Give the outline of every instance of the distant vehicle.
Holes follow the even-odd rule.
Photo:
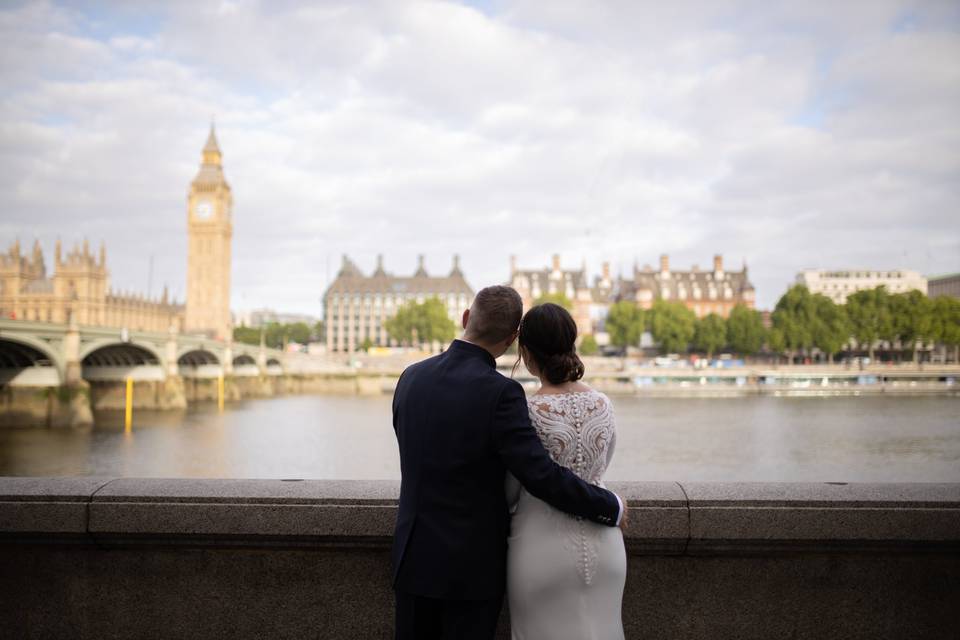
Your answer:
[[[600,355],[607,357],[626,357],[626,348],[618,346],[611,345],[607,345],[600,348]]]

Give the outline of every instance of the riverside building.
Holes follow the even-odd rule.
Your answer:
[[[564,295],[572,306],[571,314],[576,322],[579,336],[593,334],[593,323],[591,317],[591,309],[593,305],[593,294],[588,283],[585,264],[579,269],[562,269],[560,255],[554,254],[550,266],[536,269],[518,269],[516,255],[510,258],[510,285],[520,294],[525,310],[529,309],[539,297],[550,295]]]
[[[933,298],[940,296],[950,296],[956,298],[960,298],[960,273],[948,274],[950,275],[937,276],[928,278],[928,297]]]
[[[635,265],[632,279],[621,279],[616,294],[617,299],[635,301],[641,308],[649,309],[657,299],[681,302],[701,318],[713,313],[726,318],[732,310],[738,303],[752,309],[755,305],[755,290],[748,277],[748,271],[745,263],[741,271],[728,271],[724,269],[722,255],[714,255],[713,270],[702,270],[695,264],[691,269],[683,271],[671,271],[668,255],[661,255],[658,270],[646,265],[640,270]]]
[[[804,270],[797,275],[796,282],[805,286],[810,292],[823,294],[838,304],[844,304],[849,296],[858,291],[884,286],[891,293],[902,293],[912,290],[918,290],[926,295],[928,289],[927,280],[916,271],[902,270],[881,271],[859,270]]]
[[[52,274],[48,277],[41,245],[37,241],[27,256],[16,240],[6,254],[0,254],[0,316],[12,319],[58,323],[75,322],[80,325],[125,328],[129,330],[167,332],[172,330],[204,334],[224,340],[229,339],[232,331],[229,304],[232,225],[232,195],[223,173],[222,156],[212,125],[202,153],[200,167],[188,190],[187,207],[188,252],[186,305],[178,304],[169,298],[166,287],[158,298],[132,293],[120,293],[110,289],[105,248],[102,243],[96,256],[86,241],[64,254],[60,241],[56,242]]]
[[[384,322],[394,315],[400,307],[411,302],[421,303],[435,296],[445,304],[449,316],[458,327],[463,313],[472,304],[474,292],[465,279],[459,265],[459,257],[454,255],[451,271],[446,276],[430,276],[425,269],[423,256],[418,256],[418,268],[412,276],[394,276],[384,269],[382,256],[377,257],[376,269],[370,276],[366,275],[344,254],[341,268],[333,282],[324,293],[324,320],[327,352],[352,352],[365,343],[378,347],[397,346],[396,342],[388,336]]]
[[[106,250],[102,243],[97,256],[91,252],[87,241],[64,254],[59,239],[54,252],[53,272],[49,277],[39,240],[35,242],[29,256],[22,254],[19,241],[15,241],[6,254],[0,255],[0,316],[11,319],[57,323],[75,322],[80,325],[126,328],[133,330],[163,332],[182,326],[184,307],[169,299],[166,286],[158,299],[151,299],[142,295],[112,291],[109,285],[109,273],[106,266]]]

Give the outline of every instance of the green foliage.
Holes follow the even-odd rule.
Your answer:
[[[727,332],[726,323],[723,318],[716,314],[711,313],[696,322],[694,338],[694,344],[697,349],[706,353],[708,358],[712,358],[713,354],[725,345]]]
[[[960,346],[960,299],[947,296],[940,296],[931,300],[932,312],[931,332],[935,341],[945,346],[954,347]]]
[[[362,351],[367,352],[372,346],[373,348],[373,343],[369,337],[367,337],[361,342],[358,348]]]
[[[696,315],[682,303],[670,301],[656,300],[651,311],[651,332],[655,340],[659,342],[663,353],[682,353],[686,351],[695,334],[696,322]]]
[[[936,332],[933,301],[919,291],[914,290],[903,293],[892,295],[889,299],[894,337],[900,341],[902,348],[913,352],[914,360],[917,356],[915,347],[917,342],[924,344],[933,340]]]
[[[549,293],[542,295],[533,301],[534,306],[549,302],[561,306],[568,311],[572,312],[573,308],[572,302],[570,300],[565,294],[558,292],[556,293]]]
[[[410,302],[401,307],[394,316],[386,320],[385,327],[390,337],[401,343],[410,345],[428,343],[433,341],[446,342],[452,340],[456,332],[456,325],[448,316],[446,307],[440,299],[435,297],[426,300],[422,303]]]
[[[598,345],[595,339],[592,335],[585,335],[581,341],[579,348],[580,354],[587,356],[595,355],[599,349]]]
[[[733,308],[727,321],[727,343],[735,353],[748,356],[759,352],[763,345],[766,335],[766,331],[763,325],[762,317],[760,313],[739,303]]]
[[[611,343],[617,347],[637,346],[644,329],[644,312],[635,304],[629,301],[620,301],[615,303],[610,308],[605,323],[605,327],[610,336]]]
[[[834,354],[840,351],[851,336],[851,326],[846,314],[845,308],[836,304],[826,296],[816,293],[812,298],[814,313],[814,320],[812,328],[812,336],[813,344],[827,355],[832,363]]]
[[[287,324],[271,323],[262,328],[244,327],[235,327],[233,333],[234,342],[255,345],[260,345],[261,332],[263,332],[265,345],[271,348],[281,348],[286,344],[292,342],[305,344],[313,340],[319,340],[322,335],[322,323],[319,322],[312,326],[302,322]]]
[[[850,322],[853,336],[861,346],[866,346],[869,350],[872,359],[874,351],[874,343],[878,340],[884,340],[893,339],[895,331],[891,312],[890,297],[884,286],[872,289],[859,291],[849,296],[845,305],[847,316]]]
[[[776,334],[771,343],[772,348],[775,340],[777,344],[777,351],[786,352],[789,356],[799,351],[811,349],[814,345],[813,335],[816,318],[816,302],[813,296],[804,285],[793,285],[779,300],[772,314],[772,324]]]

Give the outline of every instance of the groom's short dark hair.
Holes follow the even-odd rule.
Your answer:
[[[508,338],[518,329],[523,309],[521,297],[513,288],[499,285],[484,288],[478,292],[470,309],[470,313],[465,333],[467,339],[489,344],[496,344]]]

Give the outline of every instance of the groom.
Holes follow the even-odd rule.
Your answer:
[[[408,640],[493,638],[504,595],[509,518],[504,489],[505,471],[510,471],[531,494],[561,510],[613,527],[620,523],[623,507],[619,498],[611,492],[583,482],[574,473],[552,461],[530,422],[522,385],[496,372],[495,360],[515,341],[522,312],[521,297],[510,287],[492,286],[479,291],[471,308],[463,314],[464,339],[454,340],[446,352],[408,367],[399,380],[393,400],[393,425],[399,445],[402,481],[392,556],[396,599],[396,639]]]

